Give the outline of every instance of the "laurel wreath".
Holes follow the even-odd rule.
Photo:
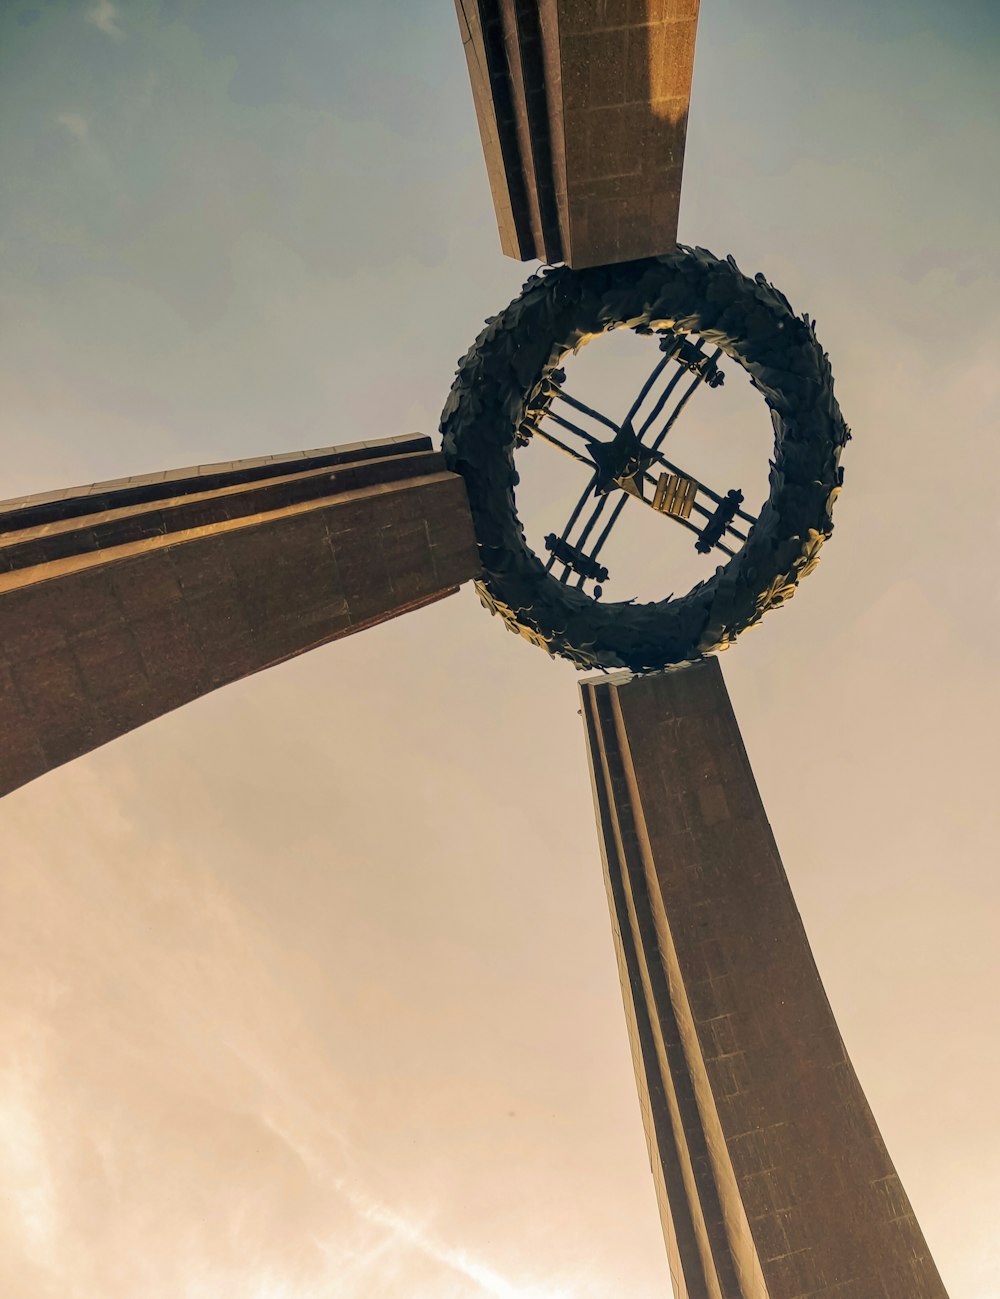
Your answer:
[[[440,422],[446,463],[465,479],[483,567],[477,587],[482,602],[514,632],[583,668],[655,670],[727,648],[738,635],[794,595],[798,582],[816,567],[821,545],[832,534],[832,507],[843,481],[839,454],[851,435],[835,399],[829,359],[816,339],[813,320],[795,315],[786,298],[759,274],[753,280],[742,274],[732,258],[721,261],[704,249],[681,247],[660,258],[576,271],[562,265],[529,278],[520,295],[486,326],[460,364]],[[536,392],[564,357],[598,336],[618,327],[697,334],[741,365],[770,408],[775,438],[768,499],[739,554],[683,596],[650,603],[599,602],[552,576],[527,544],[513,498],[518,479],[513,455],[518,429]]]

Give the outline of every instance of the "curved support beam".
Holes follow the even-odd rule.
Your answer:
[[[448,471],[427,437],[413,436],[162,473],[1,503],[0,512],[0,794],[222,685],[451,594],[480,568],[463,481]]]
[[[613,928],[639,1094],[675,1295],[687,1299],[947,1299],[946,1292],[848,1057],[815,964],[753,777],[717,660],[710,659],[645,677],[613,676],[581,683],[582,701]]]

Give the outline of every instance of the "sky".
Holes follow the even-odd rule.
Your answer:
[[[230,686],[39,779],[0,803],[0,1187],[0,1292],[15,1299],[355,1299],[397,1294],[412,1299],[660,1299],[669,1286],[624,1028],[572,667],[507,634],[466,589],[445,602]],[[723,667],[766,807],[844,1038],[952,1299],[1000,1297],[1000,1140],[995,1095],[1000,1062],[997,734],[997,413],[1000,11],[992,4],[705,0],[700,23],[680,224],[681,238],[763,272],[816,321],[853,434],[833,540],[795,600],[726,654]],[[456,23],[449,1],[9,1],[0,7],[1,497],[165,468],[435,429],[458,356],[525,279],[525,267],[501,257]],[[763,414],[733,376],[725,408],[704,392],[698,409],[718,453]],[[589,381],[610,407],[623,339],[613,339]],[[636,583],[659,583],[660,557],[654,549],[636,558]],[[549,502],[533,479],[528,533]],[[730,463],[753,474],[748,442]]]

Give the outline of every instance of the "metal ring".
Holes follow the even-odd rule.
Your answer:
[[[465,478],[484,574],[476,585],[483,603],[517,633],[584,668],[626,668],[639,673],[694,659],[724,648],[768,610],[787,602],[798,582],[817,565],[819,548],[832,531],[831,509],[842,484],[839,453],[851,436],[834,396],[831,368],[808,317],[796,317],[785,297],[760,275],[750,280],[730,258],[723,262],[705,250],[681,247],[664,257],[577,271],[564,266],[530,278],[519,296],[485,328],[461,362],[441,420],[446,464]],[[771,410],[775,438],[768,499],[739,553],[683,596],[650,603],[599,602],[557,580],[528,546],[515,507],[514,437],[533,393],[567,354],[601,334],[620,327],[695,333],[742,365]]]

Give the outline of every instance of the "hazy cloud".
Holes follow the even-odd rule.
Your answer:
[[[64,129],[81,143],[87,143],[89,139],[89,122],[82,114],[75,112],[60,113],[56,120]]]
[[[615,968],[572,670],[497,629],[470,592],[219,691],[0,801],[0,1295],[26,1299],[531,1299],[663,1296],[665,1266]],[[815,0],[702,6],[681,235],[764,272],[819,321],[853,439],[833,544],[795,602],[723,663],[761,791],[845,1039],[953,1299],[995,1299],[1000,1173],[993,1094],[1000,1056],[991,1023],[998,907],[993,650],[1000,632],[986,570],[997,468],[995,177],[986,167],[996,122],[985,42],[971,50],[968,4],[933,12],[950,45],[918,30],[930,0],[883,8],[846,0],[851,22]],[[27,29],[0,5],[5,87],[9,333],[0,371],[7,430],[3,496],[179,465],[434,428],[455,364],[483,318],[516,293],[524,269],[501,257],[454,15],[440,4],[146,5],[81,0]],[[704,476],[767,472],[768,412],[727,381],[670,434]],[[634,393],[627,334],[585,349],[595,405],[624,409]],[[658,595],[699,556],[672,537],[630,554]],[[527,462],[517,498],[529,531],[551,527],[554,480]]]
[[[439,1239],[427,1226],[373,1198],[357,1187],[349,1185],[342,1179],[336,1179],[337,1188],[364,1220],[378,1230],[381,1237],[377,1246],[382,1252],[389,1246],[409,1246],[476,1286],[488,1299],[571,1299],[569,1292],[563,1288],[555,1289],[545,1284],[537,1285],[505,1276],[480,1259]]]
[[[111,0],[99,0],[87,12],[87,20],[111,38],[118,40],[124,38],[124,33],[118,24],[118,10]]]

